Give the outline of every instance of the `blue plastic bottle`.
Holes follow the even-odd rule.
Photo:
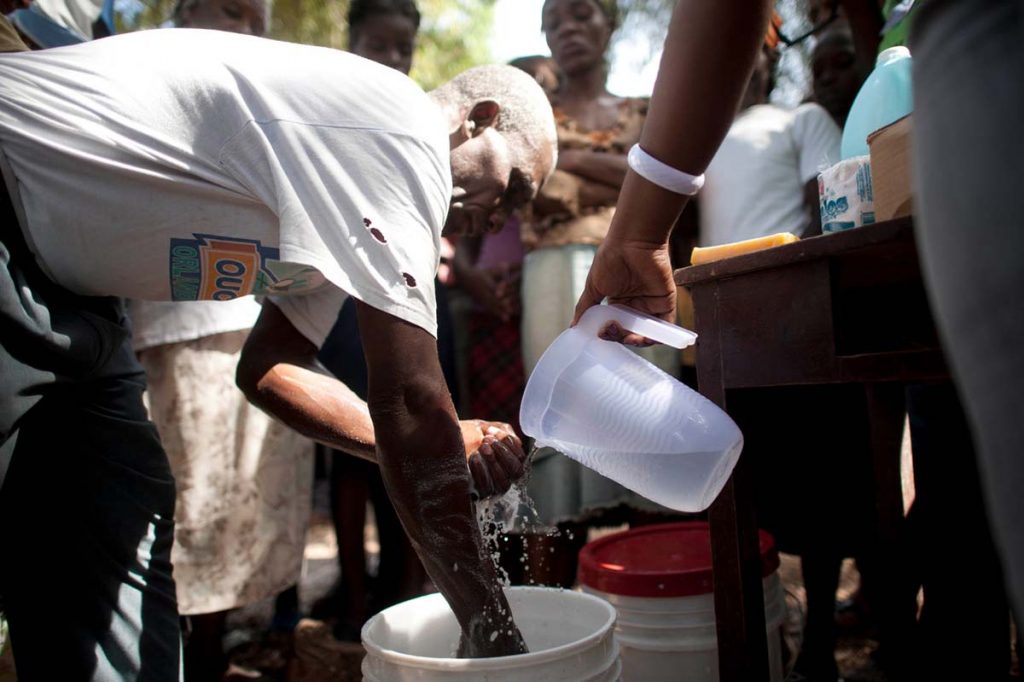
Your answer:
[[[911,67],[912,62],[909,50],[901,45],[884,50],[878,55],[875,68],[862,86],[853,103],[844,128],[841,143],[841,156],[843,160],[868,154],[867,135],[912,112]]]

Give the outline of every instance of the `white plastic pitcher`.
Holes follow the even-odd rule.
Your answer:
[[[678,511],[695,512],[706,509],[722,489],[739,456],[744,441],[738,427],[724,411],[693,390],[618,343],[600,339],[598,335],[612,320],[625,329],[680,349],[695,343],[695,333],[621,305],[591,306],[577,326],[564,331],[544,353],[529,378],[521,405],[520,420],[524,433],[534,438],[537,445],[553,448],[651,500]]]
[[[362,628],[362,640],[367,653],[361,665],[364,682],[446,682],[451,681],[524,682],[615,682],[622,679],[618,645],[614,637],[615,609],[607,602],[595,596],[554,588],[532,587],[509,587],[506,592],[515,620],[527,643],[530,653],[494,658],[461,659],[452,657],[459,640],[459,628],[454,615],[441,595],[436,593],[407,601],[384,610],[370,619]]]

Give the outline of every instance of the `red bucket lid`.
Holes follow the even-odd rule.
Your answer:
[[[609,594],[640,597],[680,597],[711,593],[713,589],[710,532],[708,522],[683,522],[645,526],[603,537],[584,546],[579,555],[578,579],[581,584]],[[761,529],[759,536],[763,576],[768,576],[778,568],[779,560],[772,536]]]

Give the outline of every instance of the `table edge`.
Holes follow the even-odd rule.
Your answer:
[[[913,239],[913,219],[911,215],[839,232],[812,237],[788,244],[748,253],[704,264],[688,266],[674,270],[674,280],[677,286],[689,286],[769,268],[773,268],[832,256],[865,248],[877,244],[906,238]]]

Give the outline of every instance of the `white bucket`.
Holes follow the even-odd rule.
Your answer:
[[[459,640],[459,627],[454,616],[441,594],[433,594],[407,601],[387,609],[370,619],[362,628],[362,639],[366,652],[362,665],[363,679],[368,682],[430,682],[450,680],[500,682],[614,682],[622,679],[619,649],[614,637],[615,609],[606,601],[590,595],[553,588],[531,587],[510,587],[505,590],[517,624],[525,639],[530,652],[522,655],[491,658],[461,659],[453,657]]]
[[[686,682],[719,682],[719,668],[708,525],[700,521],[646,526],[602,538],[588,544],[581,552],[579,582],[584,592],[603,598],[615,607],[617,614],[615,632],[621,651],[624,682],[654,682],[682,680]],[[777,572],[778,560],[771,537],[762,531],[761,544],[770,676],[771,682],[782,682],[784,676],[781,631],[786,615],[785,594]]]
[[[687,682],[719,682],[719,668],[713,594],[673,598],[630,597],[605,593],[583,586],[584,592],[599,596],[613,605],[617,612],[616,636],[621,652],[624,682],[653,682],[683,680]],[[781,682],[784,678],[781,632],[786,613],[784,592],[777,573],[772,573],[764,582],[770,676],[771,682]]]

